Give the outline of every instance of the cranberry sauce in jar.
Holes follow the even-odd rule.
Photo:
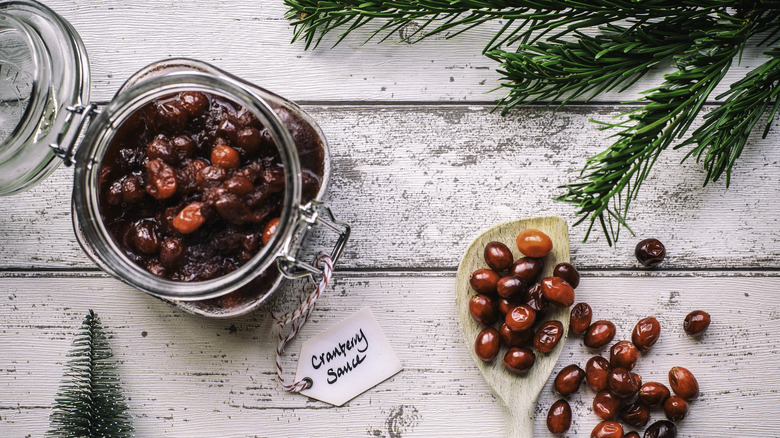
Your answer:
[[[99,190],[100,213],[111,236],[126,257],[153,274],[172,281],[195,282],[217,278],[235,270],[257,254],[273,235],[282,208],[285,185],[285,171],[273,138],[253,114],[226,98],[204,92],[186,91],[154,100],[134,112],[120,127],[110,143],[102,162]],[[281,106],[274,109],[293,137],[299,156],[302,173],[302,205],[316,198],[324,173],[324,146],[318,133],[298,115]]]

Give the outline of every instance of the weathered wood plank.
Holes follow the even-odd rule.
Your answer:
[[[338,277],[333,288],[322,297],[310,321],[288,351],[284,364],[292,368],[302,341],[367,305],[371,308],[405,367],[404,371],[340,408],[281,392],[272,371],[276,335],[266,311],[288,309],[297,292],[289,287],[269,307],[230,322],[193,317],[101,275],[3,274],[0,307],[0,433],[4,436],[41,436],[48,426],[47,420],[73,335],[88,307],[96,310],[113,336],[111,340],[139,436],[327,436],[427,437],[432,436],[505,436],[502,412],[473,364],[455,316],[453,273],[399,273],[391,275],[359,274]],[[654,314],[663,326],[661,340],[636,366],[645,381],[665,381],[670,366],[687,366],[698,378],[703,395],[691,405],[691,416],[680,424],[680,437],[774,436],[780,424],[772,410],[780,389],[780,378],[772,371],[780,357],[780,321],[776,307],[780,276],[699,276],[691,273],[678,278],[628,277],[617,272],[617,276],[586,275],[576,293],[593,306],[596,317],[615,321],[619,340],[628,336],[636,320]],[[568,437],[586,437],[597,421],[590,409],[591,389],[583,389],[571,398],[575,421]],[[700,341],[684,335],[681,326],[685,313],[698,308],[710,312],[714,323]],[[575,337],[569,338],[555,371],[570,363],[584,364],[591,355]],[[548,407],[555,399],[548,384],[537,407],[536,436],[547,437],[543,420]],[[660,411],[652,411],[654,420],[662,418]]]
[[[466,246],[480,231],[495,223],[518,218],[543,215],[561,215],[572,225],[574,208],[551,200],[561,186],[572,179],[588,157],[604,149],[610,140],[588,118],[604,120],[627,109],[582,106],[555,113],[534,108],[516,110],[508,118],[489,113],[489,107],[452,105],[392,106],[312,106],[307,108],[321,124],[331,144],[333,172],[328,199],[338,215],[353,225],[352,239],[339,267],[354,269],[455,268]],[[676,269],[747,268],[780,268],[780,184],[778,124],[765,139],[753,137],[736,166],[729,190],[719,182],[703,188],[704,171],[693,162],[678,166],[686,151],[665,151],[632,207],[630,224],[639,235],[635,238],[625,232],[617,248],[609,249],[597,229],[587,244],[581,244],[586,227],[572,228],[572,259],[580,268],[634,268],[633,247],[640,237],[655,236],[667,244],[668,258],[663,267]],[[24,194],[6,198],[0,204],[0,269],[44,269],[89,268],[93,266],[77,245],[70,226],[71,169],[62,169],[41,185]],[[330,236],[314,234],[313,248],[328,248]]]
[[[296,100],[317,101],[344,101],[367,100],[398,101],[492,101],[502,96],[503,92],[489,93],[497,84],[496,63],[481,55],[482,50],[501,23],[477,29],[453,39],[447,39],[442,35],[415,45],[393,43],[401,38],[395,34],[384,44],[362,44],[371,32],[367,29],[347,38],[336,48],[328,50],[338,36],[334,33],[316,50],[305,51],[302,43],[290,44],[294,31],[283,17],[286,9],[281,0],[252,1],[234,0],[219,1],[193,0],[186,2],[145,0],[130,2],[115,0],[84,2],[76,0],[49,0],[46,4],[69,20],[81,35],[90,56],[93,73],[93,98],[104,100],[109,99],[131,74],[151,62],[170,57],[194,57],[217,65],[246,79]],[[742,65],[734,66],[724,81],[728,85],[765,60],[760,50],[749,48],[742,57]],[[605,94],[596,100],[623,101],[638,97],[638,92],[657,86],[662,71],[641,80],[625,94]],[[728,87],[716,89],[716,94]]]

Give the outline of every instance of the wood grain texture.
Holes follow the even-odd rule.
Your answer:
[[[567,224],[559,217],[540,217],[512,221],[490,227],[478,236],[469,246],[463,256],[456,275],[455,294],[455,305],[465,342],[477,367],[496,396],[507,418],[507,436],[515,438],[528,438],[533,436],[533,422],[537,398],[548,379],[564,346],[569,324],[569,309],[552,306],[545,320],[557,320],[563,324],[563,337],[557,346],[549,353],[545,354],[535,351],[536,357],[532,370],[523,375],[516,375],[507,371],[502,364],[502,359],[506,353],[507,347],[501,349],[496,359],[490,363],[483,362],[474,352],[474,341],[479,333],[484,327],[476,322],[470,315],[469,302],[474,293],[470,286],[469,280],[472,273],[478,269],[488,268],[483,255],[488,243],[496,241],[506,244],[512,252],[514,261],[523,256],[514,243],[519,233],[526,229],[538,229],[548,235],[553,243],[553,250],[544,257],[544,266],[539,278],[551,276],[554,268],[558,263],[569,262],[569,238]]]
[[[92,99],[106,103],[131,73],[160,58],[188,56],[204,60],[301,103],[321,124],[331,144],[333,175],[327,200],[339,217],[353,224],[353,236],[330,287],[282,362],[292,374],[301,342],[365,306],[371,308],[405,367],[402,372],[340,408],[282,392],[273,372],[276,331],[268,313],[293,309],[300,284],[287,284],[275,300],[251,315],[227,321],[194,317],[99,273],[77,246],[70,224],[71,169],[61,168],[43,185],[0,202],[0,437],[43,436],[72,339],[88,308],[96,309],[110,333],[138,437],[368,437],[507,436],[507,428],[498,402],[471,359],[470,347],[461,334],[454,302],[456,268],[470,241],[489,225],[528,216],[557,215],[573,223],[572,207],[549,201],[589,158],[611,142],[589,119],[605,120],[634,107],[617,104],[658,83],[661,71],[647,77],[623,95],[603,94],[593,103],[554,112],[535,107],[514,110],[506,118],[490,112],[497,78],[494,64],[479,54],[493,29],[486,27],[450,41],[443,35],[418,44],[361,44],[367,31],[348,38],[334,49],[303,50],[303,44],[289,44],[292,34],[281,0],[108,0],[97,2],[46,0],[80,32],[92,60]],[[663,325],[661,340],[636,368],[645,380],[665,381],[668,369],[679,364],[695,372],[703,392],[680,427],[680,438],[779,436],[780,420],[774,411],[780,389],[777,364],[780,359],[780,315],[776,290],[780,287],[780,144],[776,122],[766,140],[753,136],[738,163],[728,192],[720,182],[702,189],[703,171],[693,162],[677,167],[685,151],[666,151],[633,206],[630,222],[639,236],[624,236],[617,248],[609,249],[594,231],[594,240],[582,245],[583,227],[571,230],[571,259],[584,273],[576,296],[592,305],[597,317],[614,320],[621,340],[643,316],[655,315]],[[632,255],[634,243],[650,235],[667,243],[667,259],[658,271],[640,270]],[[593,392],[585,388],[570,398],[575,418],[567,437],[587,437],[598,420],[589,407]],[[709,312],[714,320],[707,334],[699,340],[687,337],[680,328],[685,314],[697,307]],[[572,362],[583,365],[592,354],[574,337],[568,339],[553,373]],[[543,421],[555,397],[548,381],[535,408],[534,436],[550,438]],[[749,49],[716,92],[764,61],[759,50]],[[312,249],[330,248],[330,237],[313,233]]]
[[[331,145],[333,175],[326,199],[340,218],[352,224],[353,233],[338,269],[455,269],[468,243],[487,225],[533,215],[558,215],[573,223],[574,207],[551,200],[591,156],[606,147],[608,133],[599,132],[589,118],[606,120],[629,107],[575,107],[556,113],[528,107],[503,118],[482,106],[348,106],[306,106],[320,123]],[[617,247],[609,249],[596,229],[589,242],[572,246],[572,260],[583,269],[632,268],[639,266],[632,257],[634,246],[643,237],[656,237],[667,245],[667,258],[662,269],[780,268],[780,184],[780,146],[777,123],[767,138],[753,137],[737,163],[729,190],[717,182],[702,189],[703,171],[694,161],[678,166],[686,151],[665,151],[632,206],[629,222],[638,235],[623,234]],[[21,195],[5,198],[0,206],[0,269],[86,269],[94,266],[79,249],[70,226],[71,169],[61,168],[43,184]],[[312,248],[331,248],[331,234],[313,234]],[[571,229],[571,241],[581,243],[586,228],[581,225]]]
[[[301,101],[494,101],[503,95],[503,91],[490,93],[497,85],[496,63],[480,54],[502,22],[479,28],[453,39],[446,39],[446,33],[414,45],[399,43],[400,35],[394,35],[384,44],[363,43],[377,23],[348,37],[334,49],[330,49],[340,32],[330,35],[317,50],[304,51],[304,43],[290,44],[294,31],[283,15],[287,9],[281,0],[189,0],[152,0],[83,2],[78,0],[51,0],[44,2],[72,23],[84,40],[92,65],[93,99],[108,100],[132,73],[152,62],[169,57],[193,57],[216,64],[226,70],[287,97]],[[603,94],[596,101],[627,101],[639,96],[640,92],[658,85],[665,68],[641,80],[624,94]],[[733,66],[723,83],[729,84],[765,61],[760,49],[749,48],[743,55],[741,64]],[[412,32],[418,25],[413,23],[401,33]],[[724,85],[716,89],[714,96],[728,87]]]
[[[404,366],[402,372],[340,408],[281,392],[272,371],[276,334],[267,312],[291,309],[298,291],[288,286],[269,306],[249,316],[230,321],[196,318],[101,275],[3,274],[0,301],[0,436],[42,436],[74,333],[88,308],[95,309],[109,332],[138,436],[239,437],[287,437],[291,436],[360,437],[506,436],[502,411],[476,367],[458,326],[454,301],[455,273],[395,273],[340,275],[319,302],[310,321],[290,347],[283,363],[292,372],[302,342],[363,307],[370,307]],[[780,325],[776,296],[780,277],[758,273],[725,276],[635,277],[619,272],[608,275],[584,273],[577,297],[590,303],[597,318],[609,318],[617,325],[617,340],[627,338],[636,320],[654,314],[662,326],[661,339],[639,362],[636,371],[646,380],[665,382],[668,370],[676,364],[690,369],[698,378],[703,395],[691,404],[691,415],[680,424],[680,438],[776,436],[780,420],[773,412],[780,388],[780,378],[774,373],[780,354],[776,346]],[[598,419],[589,408],[594,393],[585,386],[570,398],[575,418],[568,437],[587,437]],[[693,308],[710,312],[713,323],[702,339],[689,338],[682,330],[683,317]],[[570,337],[553,372],[572,362],[583,366],[594,352],[582,347],[580,337]],[[535,437],[550,437],[543,422],[548,408],[556,398],[548,382],[536,407]],[[654,409],[652,420],[662,419],[662,413]]]

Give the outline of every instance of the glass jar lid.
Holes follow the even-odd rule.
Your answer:
[[[51,145],[58,143],[59,139],[76,135],[72,132],[79,129],[78,123],[73,123],[73,111],[89,100],[90,79],[87,55],[82,41],[70,24],[44,5],[26,0],[0,1],[0,195],[9,195],[26,189],[52,173],[61,162]]]

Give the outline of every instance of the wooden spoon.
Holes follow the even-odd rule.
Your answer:
[[[474,351],[474,345],[477,334],[484,328],[471,317],[468,307],[469,300],[476,293],[470,288],[469,279],[472,272],[481,268],[487,268],[483,255],[485,246],[492,241],[498,241],[507,245],[512,251],[515,260],[523,256],[517,248],[516,238],[520,231],[529,228],[541,230],[553,240],[553,248],[551,253],[544,257],[544,266],[540,279],[551,275],[556,264],[569,261],[569,242],[567,224],[561,217],[538,217],[507,222],[488,229],[475,239],[465,252],[458,269],[456,280],[456,304],[461,327],[467,343],[478,368],[497,397],[508,419],[507,430],[507,437],[529,438],[534,434],[533,420],[537,400],[556,363],[566,339],[569,325],[569,309],[551,305],[545,320],[558,320],[564,325],[564,333],[562,339],[552,352],[545,354],[534,351],[537,358],[532,369],[524,375],[516,375],[505,370],[502,361],[508,347],[503,347],[494,361],[487,364],[477,357]]]

